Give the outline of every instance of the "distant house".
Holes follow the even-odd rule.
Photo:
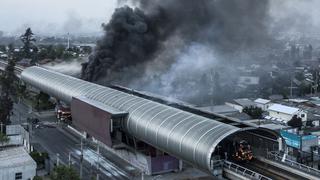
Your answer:
[[[269,117],[274,119],[278,121],[282,121],[282,122],[286,123],[291,120],[294,115],[296,115],[301,118],[303,122],[307,121],[307,112],[304,111],[298,108],[292,107],[287,106],[279,104],[273,104],[268,108],[269,116]]]
[[[32,59],[25,58],[17,62],[17,65],[25,67],[27,67],[31,66],[31,63]]]
[[[0,151],[0,180],[19,180],[17,179],[26,180],[32,180],[36,174],[36,170],[37,166],[36,162],[35,162],[23,147],[18,147],[16,148],[7,148],[5,149]]]
[[[238,86],[242,87],[246,87],[252,85],[259,85],[260,79],[259,77],[253,76],[240,76],[238,80]]]
[[[264,111],[265,111],[269,108],[271,104],[271,100],[264,99],[260,98],[257,99],[253,102],[257,105],[256,106],[260,108]]]
[[[245,107],[256,106],[256,104],[251,100],[247,98],[244,98],[240,99],[234,99],[234,100],[230,102],[226,102],[225,104],[236,109],[240,112],[242,112]]]
[[[284,96],[279,94],[273,94],[275,95],[270,95],[269,98],[271,101],[281,100],[284,99]]]

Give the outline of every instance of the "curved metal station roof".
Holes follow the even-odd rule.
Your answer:
[[[21,76],[23,81],[67,103],[71,103],[72,97],[82,96],[105,104],[112,107],[129,113],[128,117],[125,121],[125,130],[135,137],[153,146],[196,166],[211,171],[210,162],[211,156],[217,144],[226,137],[240,129],[236,127],[184,111],[162,104],[130,94],[106,87],[85,81],[69,76],[38,67],[30,67],[23,71]]]

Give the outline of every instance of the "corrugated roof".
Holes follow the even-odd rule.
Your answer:
[[[273,111],[274,111],[286,114],[292,115],[298,112],[300,110],[297,108],[291,107],[279,104],[275,104],[271,106],[268,109],[268,110]]]
[[[7,148],[3,150],[0,151],[0,169],[3,168],[7,168],[19,166],[23,166],[32,165],[36,167],[36,163],[22,146],[17,148]]]
[[[85,81],[72,77],[38,67],[31,67],[24,70],[21,76],[23,81],[69,104],[73,97],[83,96],[91,100],[94,100],[109,106],[129,113],[129,116],[125,119],[123,128],[130,134],[143,141],[161,150],[203,169],[212,170],[210,163],[211,157],[218,143],[228,136],[240,130],[239,128],[218,121],[194,114],[153,101],[140,97],[113,89]]]

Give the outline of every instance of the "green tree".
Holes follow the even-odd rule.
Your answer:
[[[0,51],[5,52],[6,52],[6,46],[4,45],[0,45]]]
[[[39,166],[43,166],[45,164],[45,160],[48,159],[49,156],[48,153],[44,152],[43,153],[34,151],[30,153],[30,155],[36,162],[39,169]]]
[[[65,166],[61,165],[63,166],[57,166],[54,168],[52,173],[50,177],[51,177],[51,180],[79,180],[80,178],[76,171],[73,168]]]
[[[9,124],[10,122],[10,118],[11,112],[13,108],[13,102],[12,97],[16,95],[15,83],[16,77],[14,73],[15,61],[11,58],[9,58],[9,61],[4,73],[0,78],[0,121],[5,124]]]
[[[251,118],[256,119],[258,119],[262,117],[262,114],[263,112],[261,108],[255,106],[251,106],[249,107],[245,107],[243,110],[244,113],[248,114]]]
[[[2,145],[8,142],[9,142],[10,138],[9,140],[9,137],[4,134],[0,132],[0,144]]]
[[[39,176],[36,176],[32,179],[35,180],[43,180],[43,178]]]
[[[27,28],[24,34],[20,36],[20,38],[23,44],[24,44],[23,49],[25,59],[26,58],[31,58],[32,56],[32,50],[34,50],[35,46],[34,47],[34,43],[36,40],[34,37],[34,35],[31,29],[32,28]]]

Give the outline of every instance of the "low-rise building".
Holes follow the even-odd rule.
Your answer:
[[[259,98],[254,101],[257,107],[261,108],[264,112],[265,111],[273,104],[271,104],[271,100],[264,99],[260,98]]]
[[[304,111],[298,108],[291,107],[279,104],[274,104],[270,106],[267,111],[269,112],[269,116],[278,120],[286,123],[291,120],[294,115],[296,115],[301,118],[303,122],[307,121],[307,112]]]
[[[6,149],[0,151],[0,180],[32,180],[36,174],[36,169],[37,165],[36,163],[27,152],[23,147],[18,147],[14,148],[4,148]]]
[[[225,104],[236,109],[240,112],[242,112],[245,107],[257,106],[256,105],[254,102],[247,98],[242,98],[240,99],[234,99],[234,100],[230,102],[226,102]]]

